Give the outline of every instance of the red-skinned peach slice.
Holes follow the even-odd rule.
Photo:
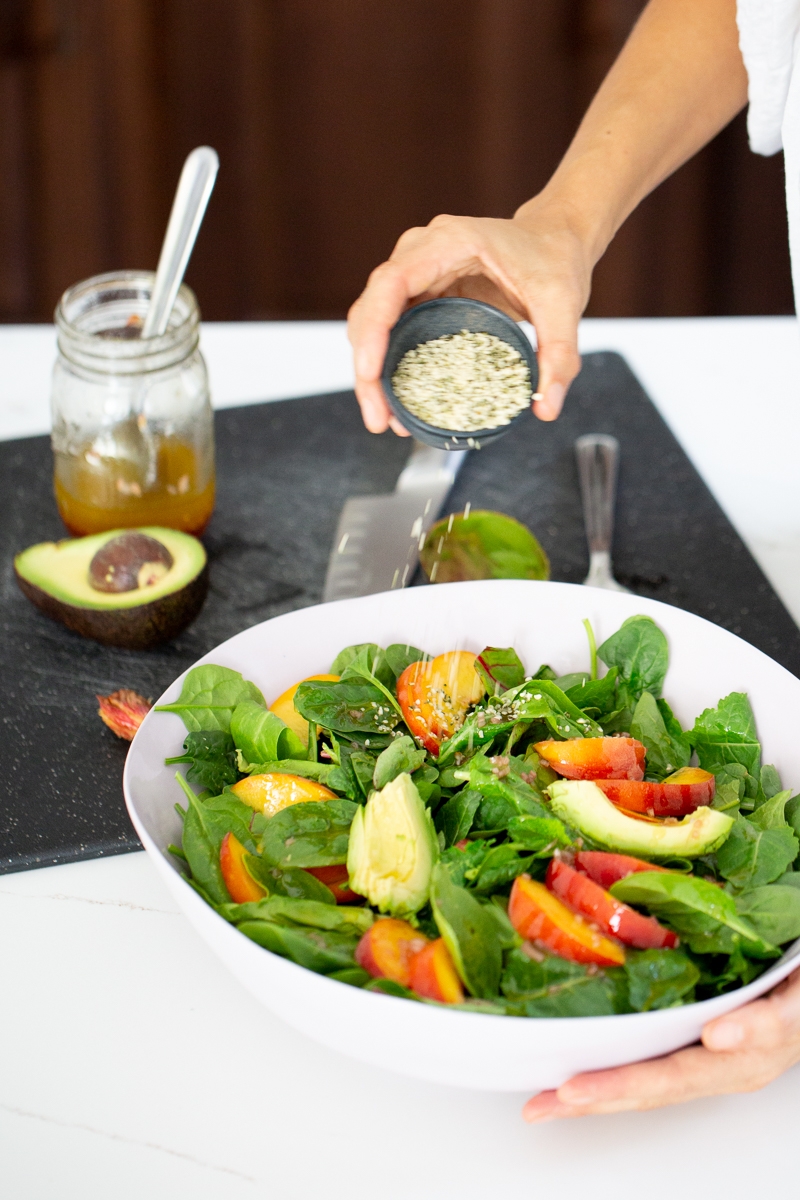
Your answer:
[[[346,864],[338,864],[329,866],[306,868],[307,872],[313,875],[328,887],[335,897],[337,904],[363,904],[364,898],[348,887],[348,872]]]
[[[265,889],[254,880],[246,869],[245,864],[246,849],[232,833],[228,832],[223,838],[220,849],[220,866],[224,882],[234,903],[243,903],[259,900],[267,894]]]
[[[476,655],[465,651],[450,651],[431,660],[412,663],[397,680],[397,698],[405,720],[411,732],[431,754],[438,755],[441,744],[461,727],[469,707],[481,698],[486,689],[474,666]]]
[[[427,945],[410,960],[410,987],[418,996],[448,1004],[464,1002],[464,992],[447,947],[440,937]]]
[[[623,947],[601,934],[540,883],[523,874],[514,881],[509,902],[508,915],[515,930],[525,939],[539,942],[554,953],[575,962],[596,964],[602,966],[622,965],[625,960]]]
[[[598,780],[605,779],[619,779],[642,780],[644,776],[645,747],[635,739],[629,737],[570,738],[564,741],[548,740],[536,744],[535,749],[551,768],[566,778]]]
[[[411,959],[428,945],[426,937],[405,921],[388,917],[379,919],[365,932],[358,944],[355,954],[356,962],[374,977],[390,979],[405,986],[409,986]]]
[[[634,873],[646,871],[667,871],[665,868],[635,857],[612,852],[600,851],[581,851],[575,854],[573,864],[575,869],[586,875],[601,887],[607,890],[616,882]]]
[[[640,949],[657,948],[676,948],[679,943],[677,936],[651,917],[642,915],[620,901],[588,877],[557,858],[553,858],[549,863],[546,878],[546,887],[572,909],[593,923],[603,932],[627,945]]]
[[[658,817],[682,817],[711,802],[715,793],[715,775],[698,768],[687,767],[673,774],[660,783],[625,779],[598,779],[594,781],[614,804],[630,812]]]

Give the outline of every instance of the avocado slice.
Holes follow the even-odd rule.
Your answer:
[[[147,649],[177,635],[198,615],[208,591],[208,567],[205,549],[196,538],[176,530],[159,527],[146,527],[135,530],[118,529],[80,538],[35,544],[15,557],[14,566],[18,587],[40,610],[77,633],[105,644],[134,649]]]
[[[438,843],[430,812],[424,804],[410,775],[404,772],[385,785],[382,790],[370,793],[366,806],[357,808],[350,830],[347,864],[350,887],[382,912],[397,917],[415,914],[429,899],[432,870],[439,856]]]
[[[725,841],[734,823],[731,817],[720,811],[703,806],[678,821],[650,821],[627,815],[614,805],[597,785],[590,781],[558,780],[547,789],[554,810],[559,817],[576,828],[593,842],[608,849],[649,859],[681,857],[694,858],[714,851]]]

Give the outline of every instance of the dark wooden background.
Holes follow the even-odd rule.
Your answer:
[[[543,185],[565,148],[583,110],[642,6],[640,0],[0,0],[0,321],[49,320],[60,291],[80,278],[112,268],[154,266],[180,164],[192,146],[209,142],[221,155],[220,177],[188,276],[207,319],[340,317],[403,229],[445,211],[505,216]],[[781,160],[750,155],[742,116],[641,206],[597,268],[590,315],[680,315],[792,312]]]

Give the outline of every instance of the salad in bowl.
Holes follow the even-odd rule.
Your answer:
[[[404,641],[351,643],[279,694],[267,695],[241,671],[211,660],[184,676],[180,694],[154,711],[178,715],[186,726],[182,750],[165,758],[172,769],[181,836],[167,849],[202,903],[256,947],[339,984],[421,1005],[518,1020],[605,1017],[679,1008],[728,994],[759,978],[800,934],[800,798],[763,759],[752,706],[744,689],[715,698],[684,727],[663,695],[669,664],[668,638],[652,615],[632,613],[597,647],[591,622],[575,625],[575,641],[585,638],[585,669],[565,671],[557,658],[527,662],[513,645],[431,651]]]

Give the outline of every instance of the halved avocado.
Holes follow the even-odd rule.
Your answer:
[[[208,567],[205,549],[196,538],[170,528],[146,527],[135,530],[118,529],[81,538],[35,544],[15,557],[14,566],[19,589],[44,613],[76,632],[104,644],[145,650],[177,635],[198,615],[208,591]]]
[[[649,859],[694,858],[712,852],[725,841],[734,823],[725,813],[703,806],[678,821],[649,820],[627,815],[614,805],[597,785],[590,781],[558,780],[547,788],[553,809],[560,818],[573,826],[593,842],[608,849]]]

